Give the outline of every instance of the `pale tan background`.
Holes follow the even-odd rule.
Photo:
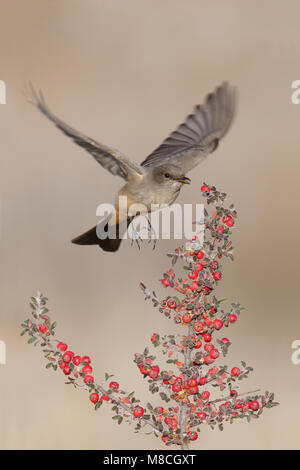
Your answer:
[[[192,174],[193,184],[182,191],[179,202],[199,202],[199,187],[203,179],[229,193],[239,212],[239,230],[235,232],[236,263],[226,263],[224,280],[217,294],[240,302],[248,308],[241,320],[227,333],[233,340],[229,361],[245,360],[256,368],[251,378],[242,384],[244,391],[257,386],[275,391],[281,406],[265,412],[260,420],[249,425],[245,422],[226,427],[223,433],[206,429],[193,447],[205,449],[299,448],[299,407],[300,367],[291,364],[291,342],[300,337],[299,299],[299,233],[300,107],[291,103],[291,81],[300,78],[299,1],[290,1],[136,0],[0,0],[0,78],[7,83],[7,104],[0,107],[1,165],[1,227],[0,338],[7,343],[7,366],[0,366],[0,448],[161,449],[160,440],[133,432],[132,428],[112,422],[109,406],[94,413],[86,393],[68,388],[61,374],[46,371],[41,353],[28,345],[19,335],[19,324],[29,314],[28,297],[39,289],[49,297],[51,310],[58,323],[58,333],[77,353],[91,354],[98,378],[107,370],[114,373],[125,388],[134,389],[146,401],[149,396],[132,360],[133,353],[142,349],[153,331],[166,332],[175,328],[143,300],[138,284],[141,279],[161,292],[156,281],[168,264],[165,253],[174,243],[160,242],[155,252],[146,246],[140,253],[126,241],[117,255],[107,254],[96,248],[73,246],[69,240],[96,222],[95,210],[98,202],[112,202],[111,194],[122,181],[108,174],[87,154],[71,142],[24,100],[21,91],[28,80],[43,88],[52,109],[69,123],[93,137],[121,149],[140,162],[206,95],[225,78],[239,87],[239,111],[232,130],[217,152]]]

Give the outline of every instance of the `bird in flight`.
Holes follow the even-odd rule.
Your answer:
[[[108,228],[115,228],[109,232],[115,235],[104,238],[99,238],[98,225],[72,240],[72,243],[80,245],[99,245],[103,250],[113,252],[117,251],[122,240],[122,236],[137,213],[130,212],[130,207],[141,205],[146,208],[146,212],[150,213],[153,206],[169,206],[176,200],[183,185],[192,181],[185,175],[202,161],[218,147],[219,142],[225,135],[231,126],[236,106],[236,90],[225,82],[206,97],[204,104],[195,106],[193,113],[181,124],[140,164],[132,162],[127,156],[116,150],[94,140],[79,132],[54,115],[48,107],[41,91],[37,92],[30,83],[28,101],[32,103],[65,134],[94,157],[96,161],[113,175],[117,175],[125,180],[125,184],[119,191],[117,195],[114,214],[105,221],[104,232]],[[119,205],[120,196],[126,197],[126,207]]]

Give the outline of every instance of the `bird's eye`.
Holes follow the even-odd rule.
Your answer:
[[[170,178],[170,176],[167,172],[164,176],[166,177],[164,178]]]

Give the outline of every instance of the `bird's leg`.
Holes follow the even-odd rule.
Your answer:
[[[131,237],[131,247],[135,241],[137,245],[139,250],[140,250],[140,243],[143,241],[140,235],[136,229],[135,226],[135,221],[133,220],[130,226],[131,232],[130,239]]]
[[[149,242],[147,243],[151,243],[152,239],[153,241],[153,251],[156,247],[156,244],[158,239],[157,238],[156,233],[150,222],[149,217],[145,217],[147,218],[148,226],[148,234],[150,235],[149,238]]]

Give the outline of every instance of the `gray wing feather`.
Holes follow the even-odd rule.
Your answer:
[[[143,169],[138,165],[130,161],[127,157],[117,150],[113,149],[90,138],[68,125],[52,113],[45,102],[42,92],[37,93],[31,84],[29,84],[30,88],[26,93],[28,101],[34,105],[66,135],[72,139],[77,144],[91,154],[99,164],[100,164],[107,170],[114,175],[118,175],[127,180],[132,176],[143,175]]]
[[[188,116],[182,124],[164,140],[162,144],[157,148],[140,164],[145,167],[158,166],[162,165],[168,162],[180,166],[185,173],[190,170],[203,160],[207,155],[215,150],[219,142],[228,131],[232,122],[236,105],[236,90],[226,83],[224,83],[212,93],[208,95],[203,105],[197,105],[194,109],[194,113]]]

